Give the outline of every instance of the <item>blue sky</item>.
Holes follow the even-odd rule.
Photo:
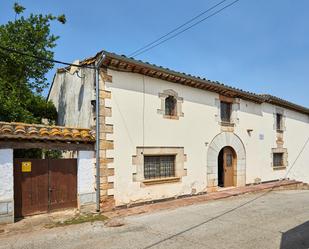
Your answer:
[[[176,70],[218,81],[242,89],[259,93],[269,93],[296,103],[309,107],[309,8],[309,0],[240,0],[237,4],[229,8],[188,31],[137,58]],[[122,54],[128,54],[158,37],[218,2],[220,0],[196,0],[192,1],[176,0],[132,0],[128,1],[122,0],[105,1],[95,0],[84,1],[70,0],[59,1],[51,0],[21,0],[17,1],[27,8],[25,14],[33,13],[52,13],[56,15],[64,13],[67,18],[67,23],[62,25],[55,22],[52,27],[53,33],[60,36],[55,52],[55,59],[71,62],[75,60],[91,56],[102,49]],[[8,0],[1,0],[0,5],[0,23],[5,23],[15,17],[11,9],[14,1]],[[47,75],[50,82],[55,72],[55,68]]]

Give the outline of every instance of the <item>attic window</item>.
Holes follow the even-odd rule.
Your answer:
[[[276,130],[278,131],[282,131],[283,129],[283,118],[282,114],[276,113]]]
[[[168,96],[165,100],[165,115],[172,116],[176,116],[177,114],[177,101],[174,96]]]
[[[231,123],[231,116],[232,104],[227,102],[221,101],[220,105],[221,121],[221,122],[226,123]]]
[[[165,90],[161,93],[159,93],[159,97],[161,100],[161,109],[158,109],[157,112],[162,115],[163,115],[163,118],[170,119],[178,120],[179,118],[184,116],[182,109],[183,98],[179,97],[177,92],[171,89],[167,89],[169,90]]]

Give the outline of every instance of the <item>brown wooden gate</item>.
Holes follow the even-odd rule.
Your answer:
[[[43,213],[63,208],[72,208],[77,206],[77,159],[14,159],[14,193],[15,217],[21,217],[34,214]]]

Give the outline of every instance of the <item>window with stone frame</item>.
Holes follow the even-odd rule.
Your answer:
[[[276,113],[276,130],[279,131],[283,131],[283,115],[279,113]]]
[[[161,108],[157,110],[158,113],[163,115],[163,118],[170,119],[178,120],[179,118],[184,116],[184,114],[182,111],[183,98],[178,96],[177,92],[171,89],[167,89],[169,90],[164,90],[163,92],[159,93],[159,97],[161,100]]]
[[[175,97],[170,95],[167,98],[166,96],[165,103],[165,115],[170,116],[177,116],[177,101]]]
[[[187,170],[184,165],[186,161],[186,156],[184,153],[184,147],[153,147],[143,146],[141,147],[137,147],[136,155],[132,155],[132,163],[134,167],[132,174],[134,182],[140,182],[143,187],[147,185],[157,184],[164,183],[170,183],[174,182],[181,181],[182,177],[187,175]]]
[[[232,103],[227,102],[223,101],[221,101],[220,104],[220,113],[221,121],[222,123],[226,123],[230,124],[231,122],[232,107]]]
[[[279,167],[284,167],[284,153],[273,153],[273,166],[274,168]]]
[[[171,177],[175,177],[175,155],[154,155],[156,156],[150,155],[144,155],[144,177],[146,180],[149,179],[164,178]]]

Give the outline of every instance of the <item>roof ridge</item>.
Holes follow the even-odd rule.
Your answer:
[[[102,50],[95,55],[96,56],[89,57],[79,62],[83,65],[94,63],[96,59],[100,54],[104,53],[106,57],[110,57],[111,59],[118,60],[123,60],[127,62],[127,63],[131,63],[140,66],[150,67],[154,70],[164,71],[165,73],[177,75],[177,77],[183,77],[188,79],[192,81],[197,81],[200,83],[204,83],[210,85],[214,87],[218,87],[225,88],[221,91],[230,91],[235,92],[235,95],[239,94],[239,97],[245,98],[246,97],[252,101],[263,103],[264,102],[271,102],[275,100],[278,102],[277,105],[282,105],[286,108],[289,108],[309,115],[309,108],[283,99],[269,94],[260,94],[228,85],[224,83],[207,79],[207,78],[189,74],[190,73],[181,72],[165,67],[154,64],[147,61],[138,60],[132,57],[129,57],[125,55],[121,55],[113,52],[109,52],[105,50]]]

